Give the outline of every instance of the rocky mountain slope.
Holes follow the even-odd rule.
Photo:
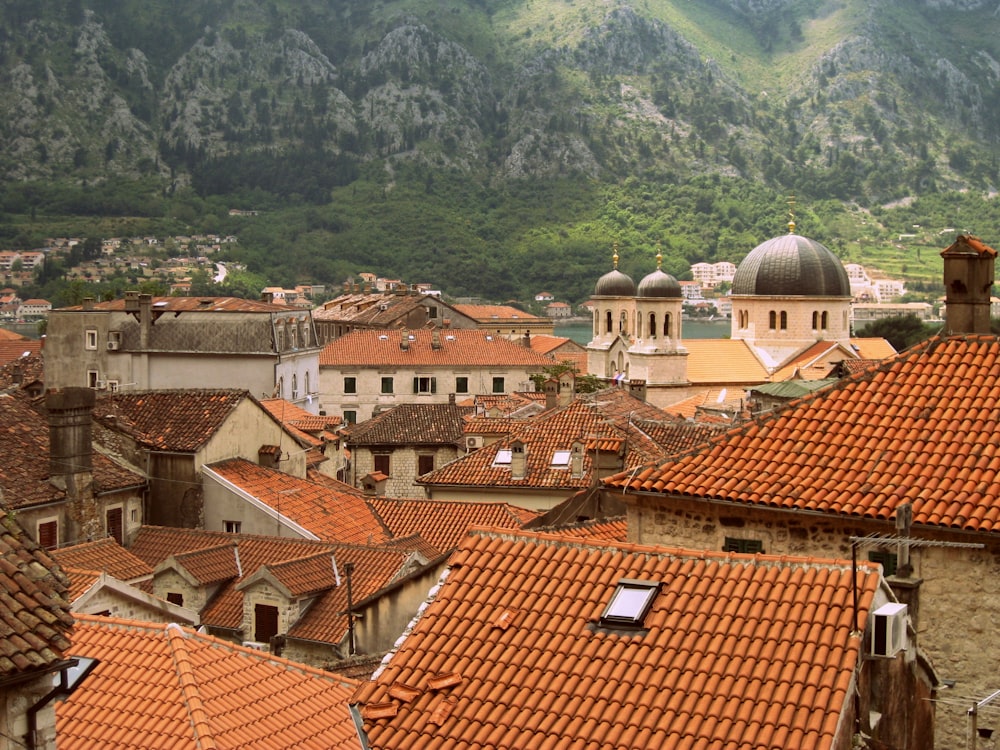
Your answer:
[[[391,175],[403,164],[429,176],[440,170],[493,186],[522,178],[554,177],[614,181],[633,176],[679,181],[696,174],[730,175],[821,198],[886,201],[922,191],[950,188],[990,189],[996,183],[1000,104],[1000,6],[996,0],[444,0],[386,0],[371,3],[331,0],[3,0],[0,19],[0,174],[8,181],[100,181],[151,178],[174,190],[192,185],[204,194],[259,189],[323,204],[333,186],[349,184],[367,169]]]

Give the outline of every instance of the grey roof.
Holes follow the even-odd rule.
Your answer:
[[[637,296],[643,298],[682,298],[682,291],[679,282],[672,276],[658,269],[644,277],[638,284]]]
[[[734,277],[731,295],[772,296],[805,296],[850,297],[850,283],[842,263],[831,251],[819,242],[794,234],[787,234],[767,240],[750,252],[739,266]]]
[[[622,297],[631,297],[635,295],[636,291],[635,283],[632,278],[618,270],[614,269],[600,277],[595,286],[594,296],[599,296]]]

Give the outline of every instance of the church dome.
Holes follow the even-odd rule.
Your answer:
[[[734,276],[731,291],[732,295],[769,296],[800,296],[851,297],[849,279],[842,263],[830,250],[820,243],[793,233],[789,233],[766,241],[753,249],[739,265]]]
[[[641,298],[682,298],[682,292],[679,282],[672,276],[658,269],[647,275],[638,283],[637,296]]]
[[[618,270],[618,264],[619,256],[616,248],[613,257],[614,269],[600,277],[595,286],[594,296],[631,297],[635,295],[636,291],[635,283],[631,277]]]

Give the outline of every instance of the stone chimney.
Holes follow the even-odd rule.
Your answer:
[[[545,407],[547,411],[555,408],[559,405],[559,388],[560,384],[558,379],[549,377],[545,380],[543,385],[545,396]]]
[[[102,537],[103,526],[93,491],[92,438],[92,417],[96,396],[92,388],[68,387],[63,389],[48,391],[45,401],[48,416],[49,438],[49,480],[52,485],[66,492],[67,503],[67,539],[80,541]]]
[[[526,446],[521,440],[515,440],[510,443],[511,449],[511,479],[524,479],[527,473],[526,460]]]
[[[637,398],[644,402],[647,400],[647,381],[644,379],[631,379],[629,382],[629,393],[636,398]]]
[[[946,290],[945,332],[949,335],[990,333],[991,292],[994,281],[994,267],[997,252],[977,238],[969,235],[958,235],[955,242],[941,253],[944,263],[944,283]]]

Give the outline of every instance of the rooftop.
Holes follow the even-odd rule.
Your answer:
[[[560,748],[683,747],[699,750],[727,747],[827,748],[844,739],[839,723],[850,702],[854,673],[862,653],[860,634],[882,579],[877,566],[861,563],[856,580],[850,562],[687,551],[650,546],[591,542],[554,535],[484,531],[472,533],[453,556],[447,575],[398,647],[351,699],[358,704],[371,747],[417,748],[458,746],[474,750],[502,747]],[[622,608],[620,620],[637,619],[635,628],[613,620],[610,606],[621,586],[644,590],[645,611]],[[856,613],[852,604],[855,579],[861,592]]]
[[[355,330],[327,344],[320,355],[320,367],[368,367],[383,366],[410,367],[497,366],[506,369],[516,367],[543,368],[552,365],[552,360],[503,337],[484,331],[472,329],[427,330],[427,329],[405,331]]]

